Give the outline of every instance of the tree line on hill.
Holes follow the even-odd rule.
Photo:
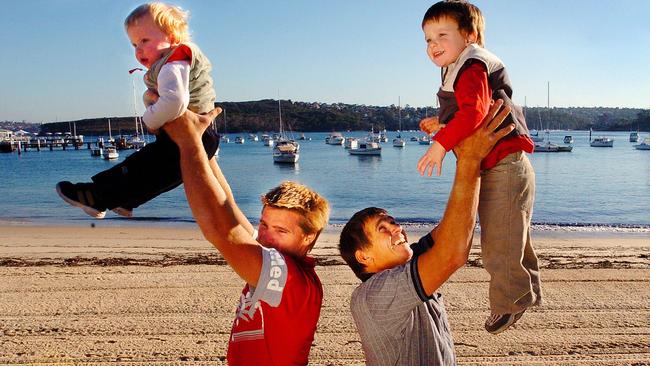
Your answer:
[[[304,132],[323,132],[357,130],[398,130],[401,118],[402,130],[417,130],[420,119],[437,114],[435,108],[405,106],[401,109],[394,105],[388,106],[373,106],[336,103],[332,104],[301,102],[282,100],[282,119],[285,129]],[[629,131],[650,131],[650,110],[629,108],[581,107],[557,108],[527,107],[525,113],[529,129],[555,129]],[[268,99],[257,101],[216,103],[225,110],[215,121],[218,131],[231,133],[248,132],[254,133],[279,130],[279,113],[277,100]],[[40,133],[72,132],[75,127],[78,134],[89,135],[108,135],[108,120],[110,119],[113,135],[135,134],[135,117],[104,117],[98,118],[40,124]]]

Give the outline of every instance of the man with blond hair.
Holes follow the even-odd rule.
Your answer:
[[[201,143],[201,134],[222,110],[218,108],[206,115],[187,112],[176,120],[165,124],[164,129],[179,147],[182,174],[186,195],[194,217],[204,235],[219,251],[227,262],[246,283],[241,295],[230,335],[227,358],[229,365],[306,365],[320,313],[323,292],[321,283],[314,270],[315,262],[308,254],[328,221],[329,203],[317,193],[295,182],[284,182],[262,196],[263,209],[256,238],[251,224],[241,212],[217,163],[213,160],[209,161]]]

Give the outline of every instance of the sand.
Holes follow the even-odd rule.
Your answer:
[[[225,365],[227,341],[235,307],[243,284],[195,228],[123,227],[103,227],[40,227],[16,225],[0,226],[0,364],[77,365],[87,364],[190,365]],[[555,232],[536,234],[535,245],[541,260],[545,302],[542,307],[530,309],[514,328],[496,336],[484,332],[482,325],[487,313],[487,274],[481,269],[476,244],[467,266],[454,275],[443,289],[460,365],[650,365],[650,233],[578,233]],[[348,308],[350,295],[359,282],[336,255],[337,228],[331,228],[322,237],[313,254],[318,260],[317,271],[324,285],[325,296],[318,329],[310,356],[311,365],[360,365],[364,363],[363,352]],[[408,230],[412,239],[419,234]]]

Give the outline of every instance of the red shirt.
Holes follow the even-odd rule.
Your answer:
[[[260,280],[254,294],[250,292],[250,286],[246,285],[242,292],[236,318],[233,324],[230,337],[227,358],[229,365],[306,365],[320,313],[323,292],[321,283],[314,270],[315,262],[313,258],[308,257],[297,259],[272,250],[272,266],[267,268],[272,275],[263,280],[264,273],[260,273]],[[250,303],[252,298],[259,295],[257,291],[264,290],[264,286],[276,290],[280,288],[279,294],[281,298],[275,307],[263,300],[265,295],[254,304]],[[286,275],[286,282],[274,280]]]
[[[481,124],[490,107],[492,98],[492,91],[489,86],[487,70],[483,62],[473,62],[458,75],[454,88],[454,94],[459,108],[452,119],[447,123],[446,127],[440,130],[434,137],[448,152],[465,138],[472,134]],[[528,136],[516,136],[500,140],[481,163],[481,169],[490,169],[509,154],[520,151],[532,153],[534,144]]]

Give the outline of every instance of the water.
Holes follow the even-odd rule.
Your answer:
[[[247,140],[245,144],[222,144],[219,162],[230,183],[238,203],[246,215],[254,221],[259,218],[260,210],[259,196],[283,180],[295,180],[314,188],[330,201],[332,208],[331,223],[343,223],[357,210],[369,206],[385,207],[402,222],[415,223],[437,221],[442,216],[453,178],[455,165],[453,154],[447,154],[441,177],[420,177],[415,168],[417,161],[427,147],[407,140],[417,133],[403,133],[408,145],[402,149],[392,147],[391,139],[397,134],[391,131],[388,143],[384,143],[381,157],[350,156],[342,147],[324,144],[325,133],[306,133],[313,141],[301,141],[301,156],[297,166],[273,164],[270,147]],[[533,221],[539,225],[650,228],[650,151],[635,150],[628,140],[628,132],[609,132],[604,134],[615,139],[613,148],[590,148],[587,131],[555,131],[550,134],[551,140],[561,145],[564,135],[571,134],[575,140],[573,153],[537,153],[530,156],[537,178],[537,192]],[[88,149],[75,151],[29,151],[22,154],[0,154],[0,221],[16,223],[57,224],[75,224],[94,221],[80,210],[67,205],[55,193],[54,186],[59,180],[89,181],[90,176],[116,164],[99,158],[91,158]],[[138,208],[133,219],[123,219],[109,212],[101,224],[112,225],[147,224],[180,225],[193,222],[182,188],[177,188]],[[359,137],[365,136],[365,132],[351,132],[343,135]],[[121,151],[121,161],[133,151]]]

